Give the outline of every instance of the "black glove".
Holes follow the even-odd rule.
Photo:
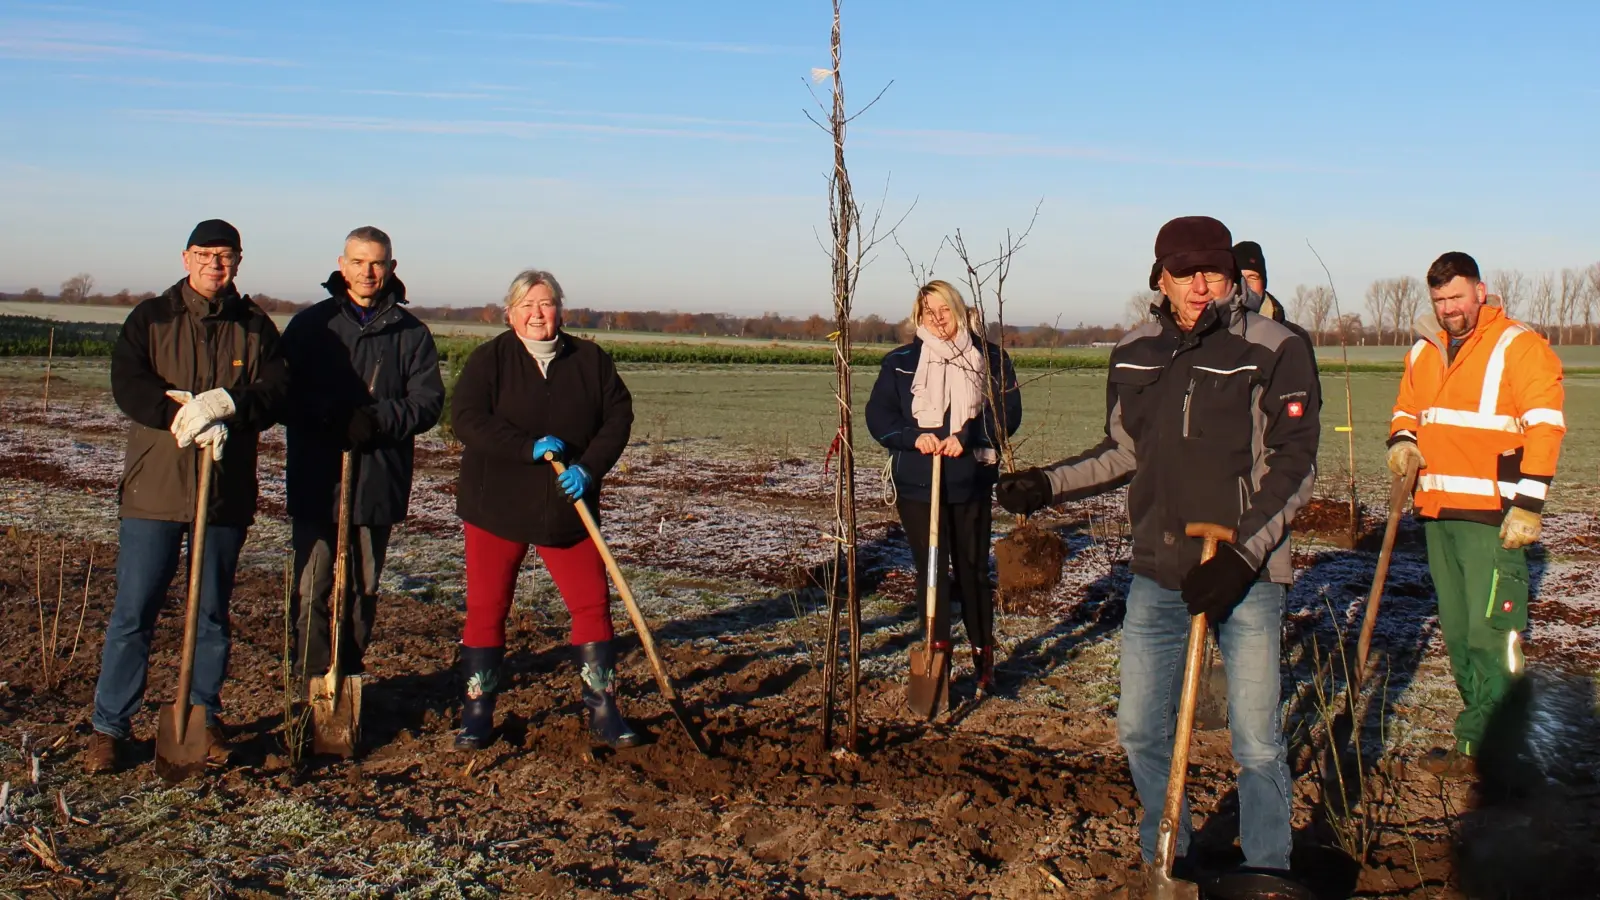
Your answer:
[[[1001,475],[998,481],[996,496],[1000,505],[1009,512],[1021,515],[1028,515],[1049,505],[1054,496],[1048,478],[1040,468],[1030,468],[1019,472]]]
[[[1191,616],[1205,614],[1213,627],[1225,620],[1257,579],[1259,569],[1248,562],[1233,543],[1220,543],[1212,559],[1191,569],[1181,583],[1182,597]]]
[[[354,448],[361,448],[370,444],[381,434],[379,423],[371,407],[362,406],[351,410],[346,428],[346,438]]]

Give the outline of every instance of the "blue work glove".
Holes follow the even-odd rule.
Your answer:
[[[548,452],[553,453],[555,459],[564,461],[566,446],[562,440],[552,435],[547,435],[537,440],[533,447],[532,454],[534,461],[544,461],[544,454]]]
[[[1259,570],[1248,562],[1234,544],[1225,542],[1219,544],[1212,559],[1191,569],[1181,583],[1182,597],[1191,616],[1205,614],[1213,627],[1227,619],[1233,610],[1257,580]]]
[[[560,488],[569,499],[576,501],[587,495],[594,486],[594,477],[581,465],[575,463],[557,477],[557,482]]]

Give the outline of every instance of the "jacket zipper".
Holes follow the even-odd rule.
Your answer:
[[[1190,410],[1192,395],[1195,388],[1197,379],[1191,377],[1183,401],[1183,420],[1182,435],[1185,439],[1190,437]]]

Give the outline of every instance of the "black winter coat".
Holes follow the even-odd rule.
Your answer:
[[[553,466],[532,456],[533,444],[542,436],[555,435],[567,445],[566,462],[581,464],[595,479],[595,486],[584,499],[598,520],[600,483],[625,451],[634,417],[631,396],[609,355],[594,342],[559,333],[560,349],[544,375],[515,332],[508,330],[472,351],[456,385],[452,399],[452,427],[464,446],[457,495],[457,514],[466,522],[507,540],[542,546],[571,546],[587,534],[573,502],[558,490]]]
[[[351,408],[368,406],[378,422],[380,437],[354,454],[353,522],[359,525],[393,525],[406,519],[413,477],[415,436],[435,427],[442,413],[444,393],[437,352],[429,328],[402,307],[406,302],[404,285],[392,277],[378,298],[376,314],[363,326],[355,316],[343,276],[336,272],[325,285],[332,296],[295,315],[284,331],[283,343],[291,374],[291,409],[286,417],[287,443],[286,484],[288,512],[292,517],[324,522],[336,522],[342,452],[350,447],[345,433]]]
[[[923,346],[920,337],[885,355],[867,406],[866,415],[867,426],[874,439],[890,451],[893,477],[899,497],[931,503],[932,457],[916,450],[916,438],[925,433],[942,438],[949,435],[949,417],[939,429],[919,429],[912,411],[912,383]],[[973,450],[996,447],[1000,426],[994,407],[986,403],[981,413],[968,421],[958,436],[967,452],[942,462],[941,489],[946,503],[963,503],[988,495],[998,478],[998,466],[977,463]],[[973,342],[982,347],[988,363],[993,396],[1003,397],[1002,408],[1006,436],[1014,434],[1022,418],[1021,399],[1012,362],[998,347],[973,334]]]
[[[1238,294],[1228,302],[1209,305],[1189,333],[1178,328],[1165,302],[1154,320],[1129,331],[1111,353],[1107,384],[1106,436],[1094,449],[1044,468],[1057,503],[1090,496],[1131,482],[1127,501],[1133,540],[1131,570],[1175,591],[1198,561],[1203,541],[1185,536],[1188,523],[1213,523],[1237,530],[1236,546],[1248,562],[1261,568],[1261,578],[1286,585],[1292,581],[1289,524],[1311,495],[1320,433],[1320,388],[1309,346],[1288,328],[1245,308]]]

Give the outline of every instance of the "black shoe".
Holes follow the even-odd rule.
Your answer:
[[[616,704],[614,684],[615,680],[614,654],[610,641],[601,641],[575,646],[575,659],[579,663],[582,698],[589,712],[589,727],[593,738],[615,749],[624,749],[638,746],[643,740],[623,718]]]
[[[492,743],[494,732],[494,713],[500,678],[500,670],[504,652],[504,647],[478,648],[462,646],[460,657],[460,669],[464,687],[461,720],[462,727],[455,738],[454,745],[457,750],[480,750]]]

